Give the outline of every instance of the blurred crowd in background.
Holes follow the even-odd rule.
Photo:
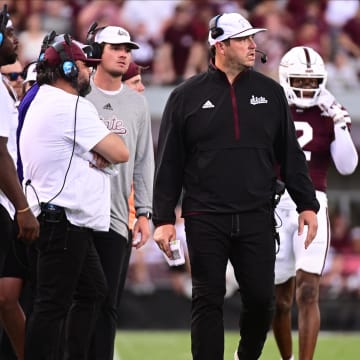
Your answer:
[[[21,99],[23,80],[22,71],[29,63],[37,60],[44,36],[54,29],[58,33],[70,33],[75,39],[85,43],[89,27],[95,20],[100,26],[111,25],[122,26],[130,32],[132,40],[140,44],[140,49],[132,51],[133,61],[147,69],[142,72],[143,81],[146,86],[157,85],[175,85],[195,74],[207,69],[209,58],[207,38],[209,20],[220,12],[238,12],[248,18],[254,27],[267,28],[267,32],[259,33],[255,38],[258,48],[267,54],[268,60],[266,64],[256,63],[260,71],[277,80],[278,66],[281,58],[291,47],[302,45],[309,46],[319,52],[326,63],[328,74],[328,89],[335,92],[360,90],[360,0],[354,0],[167,0],[5,0],[1,0],[0,5],[7,3],[19,41],[19,60],[7,74],[13,74],[11,80]],[[344,295],[360,298],[360,227],[353,227],[342,214],[331,214],[332,240],[322,282],[323,296],[337,298]],[[188,264],[178,268],[169,268],[158,248],[150,240],[144,248],[133,252],[128,275],[127,288],[138,295],[149,295],[161,287],[172,287],[177,293],[190,297],[191,287]],[[178,216],[178,236],[186,247],[182,219]],[[228,295],[236,291],[236,285],[232,279],[231,268],[229,268]]]
[[[267,28],[269,30],[256,36],[257,47],[268,54],[268,62],[261,67],[261,71],[276,79],[279,61],[285,52],[294,46],[303,45],[310,46],[320,53],[327,65],[329,76],[328,82],[330,90],[359,88],[360,60],[360,8],[358,0],[185,0],[34,0],[0,0],[8,4],[12,20],[18,32],[20,47],[20,61],[23,66],[37,59],[42,39],[47,32],[54,30],[58,33],[71,33],[75,39],[85,42],[87,32],[91,24],[96,20],[100,25],[116,25],[124,27],[130,32],[132,39],[140,45],[140,49],[133,52],[133,60],[140,65],[148,67],[143,79],[147,84],[170,85],[176,84],[194,74],[206,69],[208,64],[208,21],[217,14],[224,12],[238,12],[247,17],[254,26]]]

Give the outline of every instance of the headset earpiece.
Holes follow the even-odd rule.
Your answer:
[[[3,8],[0,14],[0,47],[1,47],[4,41],[6,28],[7,23],[9,19],[9,15],[7,11],[7,4],[5,4],[4,3]]]
[[[77,79],[77,77],[79,73],[79,69],[75,62],[65,51],[64,47],[63,42],[58,42],[50,46],[57,50],[55,51],[59,54],[61,62],[59,66],[60,72],[62,76],[66,79],[68,79],[72,80]],[[65,33],[64,37],[65,41],[68,46],[71,46],[72,41],[71,40],[69,35]]]
[[[224,32],[223,28],[219,27],[218,28],[218,24],[219,18],[223,15],[217,15],[216,17],[211,20],[210,25],[210,30],[211,36],[214,40],[215,39],[224,34]]]
[[[38,61],[43,61],[45,51],[54,41],[54,40],[57,35],[56,31],[52,30],[50,33],[46,34],[43,40],[41,47],[40,53],[38,59]]]
[[[98,28],[98,23],[94,22],[90,27],[87,34],[86,41],[87,43],[90,47],[90,49],[87,49],[87,53],[89,57],[97,59],[101,59],[103,49],[101,45],[95,41],[95,37],[97,32],[105,28],[106,26]]]

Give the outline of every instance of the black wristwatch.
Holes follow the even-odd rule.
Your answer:
[[[144,216],[148,219],[150,220],[152,217],[152,213],[148,211],[146,212],[144,212],[136,214],[136,218],[139,218],[140,216]]]

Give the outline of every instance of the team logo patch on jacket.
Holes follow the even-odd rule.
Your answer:
[[[265,97],[259,96],[261,97],[257,97],[253,95],[252,96],[250,100],[250,104],[253,105],[263,104],[264,103],[268,103],[268,101]]]
[[[213,108],[215,107],[213,103],[209,100],[207,100],[202,106],[203,109]]]

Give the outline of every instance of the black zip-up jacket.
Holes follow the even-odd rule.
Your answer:
[[[207,72],[197,75],[175,88],[168,99],[162,118],[159,135],[154,184],[153,207],[153,223],[157,225],[175,222],[174,210],[183,189],[182,212],[184,216],[199,213],[236,213],[253,210],[271,204],[274,194],[278,167],[286,187],[297,206],[298,213],[304,210],[313,210],[317,212],[319,208],[314,189],[308,174],[305,157],[298,143],[293,123],[282,87],[275,81],[251,69],[240,73],[232,85],[222,71],[211,66]]]

